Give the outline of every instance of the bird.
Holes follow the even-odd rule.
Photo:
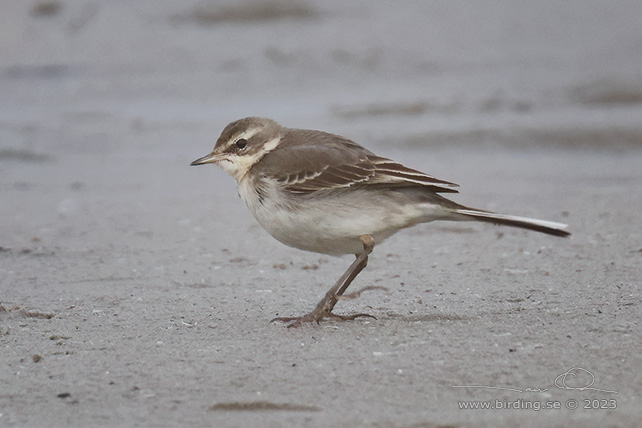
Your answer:
[[[331,311],[354,279],[366,266],[374,247],[402,229],[437,220],[467,221],[472,220],[527,229],[560,237],[570,236],[566,224],[492,212],[461,205],[440,195],[458,193],[457,184],[439,179],[376,154],[347,138],[327,132],[283,127],[271,119],[260,117],[247,117],[232,122],[225,127],[210,153],[191,162],[191,166],[217,164],[236,181],[238,194],[260,225],[277,240],[288,246],[307,251],[335,256],[353,254],[356,258],[310,313],[296,317],[282,317],[271,320],[287,322],[289,327],[297,327],[307,322],[319,322],[325,318],[352,320],[358,317],[373,317],[369,314],[339,315]]]

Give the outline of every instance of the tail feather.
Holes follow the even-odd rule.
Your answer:
[[[565,237],[571,234],[564,229],[568,226],[566,224],[517,216],[500,214],[489,212],[465,208],[459,208],[452,211],[454,212],[474,219],[480,221],[509,226],[523,228],[548,234],[556,236]]]

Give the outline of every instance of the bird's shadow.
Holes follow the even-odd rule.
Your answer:
[[[472,319],[472,317],[449,313],[431,313],[427,314],[405,315],[398,314],[392,313],[388,313],[388,314],[381,316],[376,317],[380,320],[399,320],[409,322],[424,322],[447,321],[467,321]]]

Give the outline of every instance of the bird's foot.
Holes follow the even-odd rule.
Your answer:
[[[344,321],[353,320],[359,317],[367,317],[377,319],[373,315],[362,313],[351,315],[341,315],[330,312],[315,314],[315,310],[305,315],[298,317],[278,317],[271,320],[270,322],[282,322],[291,323],[286,326],[290,328],[300,327],[303,323],[310,322],[316,322],[318,325],[323,318],[332,318]]]
[[[331,312],[339,299],[353,299],[359,296],[361,292],[367,289],[378,288],[380,287],[368,287],[350,295],[344,295],[344,292],[354,279],[367,264],[368,256],[372,251],[374,244],[373,236],[367,235],[359,236],[364,248],[363,252],[356,255],[356,259],[317,305],[313,311],[301,317],[279,317],[270,321],[272,322],[276,321],[289,322],[288,328],[300,327],[304,322],[316,322],[317,324],[326,317],[330,317],[341,320],[353,320],[359,317],[368,317],[376,319],[374,316],[362,313],[348,316],[336,315]]]
[[[314,310],[307,314],[299,317],[278,317],[271,320],[270,322],[274,322],[278,321],[283,322],[289,322],[287,328],[296,328],[307,322],[314,322],[318,323],[325,318],[333,318],[344,321],[349,320],[353,320],[359,317],[368,317],[376,319],[374,316],[368,314],[362,313],[351,315],[340,315],[332,313],[332,310],[337,302],[337,296],[327,296],[317,305],[317,306]]]

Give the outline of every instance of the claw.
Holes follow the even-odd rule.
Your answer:
[[[367,317],[377,319],[375,316],[366,313],[362,313],[351,315],[341,315],[330,312],[324,311],[319,314],[315,314],[315,311],[312,312],[300,317],[278,317],[271,320],[270,323],[275,322],[291,323],[286,326],[292,328],[300,327],[305,322],[315,322],[318,324],[325,318],[332,318],[344,321],[350,321],[360,317]]]

